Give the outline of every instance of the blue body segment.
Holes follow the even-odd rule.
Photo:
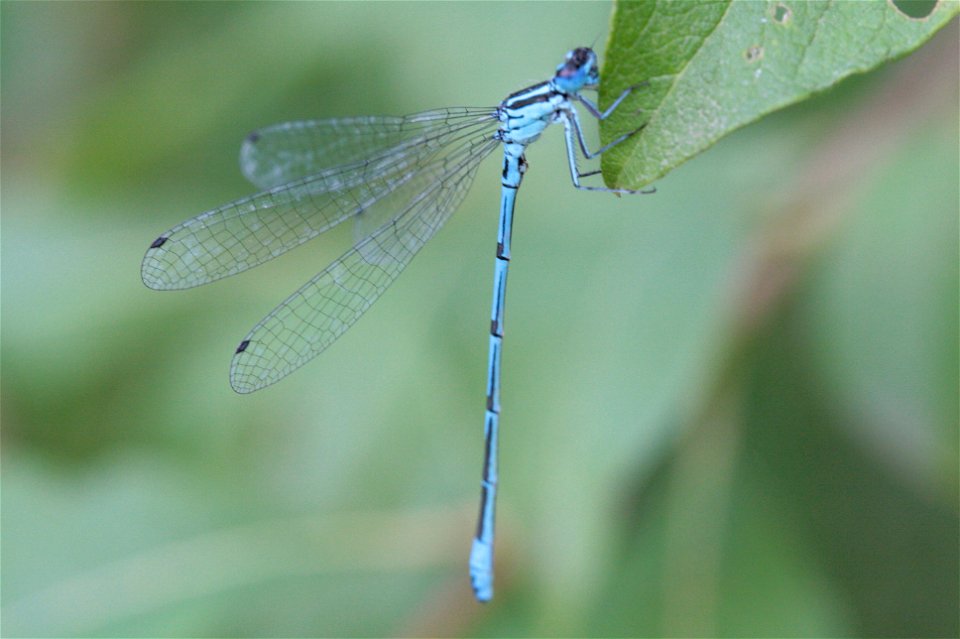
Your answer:
[[[477,598],[481,601],[488,601],[493,595],[493,553],[495,506],[498,477],[498,457],[497,453],[500,409],[500,374],[506,288],[511,249],[512,224],[517,194],[526,165],[523,153],[524,145],[509,142],[504,150],[502,193],[494,274],[494,281],[489,343],[486,412],[484,426],[485,447],[482,480],[481,506],[476,535],[473,542],[469,564],[472,584]]]
[[[588,150],[573,101],[601,121],[613,112],[635,87],[628,88],[603,112],[578,92],[596,88],[599,81],[596,54],[586,47],[570,51],[552,79],[512,94],[496,108],[445,108],[402,117],[363,117],[286,123],[262,129],[249,135],[240,153],[243,173],[261,192],[206,212],[169,230],[151,243],[140,270],[147,287],[163,290],[190,288],[234,274],[263,263],[350,219],[355,225],[351,246],[338,258],[261,320],[238,345],[229,371],[232,387],[243,394],[272,384],[315,357],[347,330],[379,297],[458,206],[469,189],[479,163],[496,147],[503,145],[503,168],[490,330],[480,515],[468,565],[476,599],[487,602],[493,595],[493,563],[500,407],[500,379],[506,289],[516,197],[527,165],[523,152],[553,122],[563,122],[572,182],[577,189],[624,193],[637,191],[582,185],[579,179],[599,172],[581,173],[577,166],[577,147],[588,160],[643,129],[642,125],[593,153]]]

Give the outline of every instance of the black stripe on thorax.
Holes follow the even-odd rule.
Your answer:
[[[513,99],[519,96],[535,91],[544,87],[548,85],[550,81],[545,81],[540,83],[517,91],[507,96],[503,103],[509,103]]]
[[[547,102],[557,96],[562,95],[561,92],[551,89],[543,91],[544,88],[549,86],[549,82],[545,82],[515,93],[510,96],[504,101],[504,105],[509,109],[521,109],[532,104]]]
[[[529,98],[509,104],[509,108],[514,109],[519,109],[536,103],[547,102],[560,93],[553,91],[546,93],[532,96]]]

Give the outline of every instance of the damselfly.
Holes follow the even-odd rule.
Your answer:
[[[578,102],[599,121],[610,115],[636,87],[628,87],[604,112],[578,92],[599,86],[597,55],[587,47],[570,51],[551,79],[508,96],[497,108],[445,108],[403,117],[361,117],[284,123],[255,131],[243,143],[240,158],[242,172],[261,192],[209,211],[178,225],[154,240],[142,262],[142,281],[152,289],[183,289],[211,282],[261,264],[350,219],[359,229],[352,247],[262,319],[238,345],[229,372],[232,387],[245,394],[272,384],[315,357],[347,330],[376,300],[459,205],[468,190],[480,161],[501,144],[504,152],[486,390],[485,443],[480,514],[469,563],[472,584],[478,601],[492,598],[495,499],[497,488],[497,447],[500,406],[500,372],[505,296],[515,198],[527,165],[523,151],[553,122],[563,122],[571,178],[576,189],[635,194],[632,190],[582,185],[580,179],[600,171],[579,172],[576,151],[592,159],[641,130],[629,131],[595,152],[589,152],[573,102]]]

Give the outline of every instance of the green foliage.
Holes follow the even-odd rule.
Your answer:
[[[603,73],[602,102],[608,103],[626,87],[646,83],[603,127],[605,140],[645,122],[643,133],[603,156],[603,173],[608,184],[634,189],[650,183],[716,143],[720,138],[770,113],[832,87],[849,76],[871,70],[918,48],[960,11],[960,2],[942,2],[925,18],[912,18],[893,4],[882,0],[863,2],[812,2],[791,0],[675,2],[667,0],[617,1]]]

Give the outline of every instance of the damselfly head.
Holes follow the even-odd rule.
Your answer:
[[[554,82],[563,91],[569,93],[575,93],[584,88],[592,88],[597,86],[599,82],[599,73],[596,55],[591,48],[581,47],[568,52],[564,63],[558,66]]]

